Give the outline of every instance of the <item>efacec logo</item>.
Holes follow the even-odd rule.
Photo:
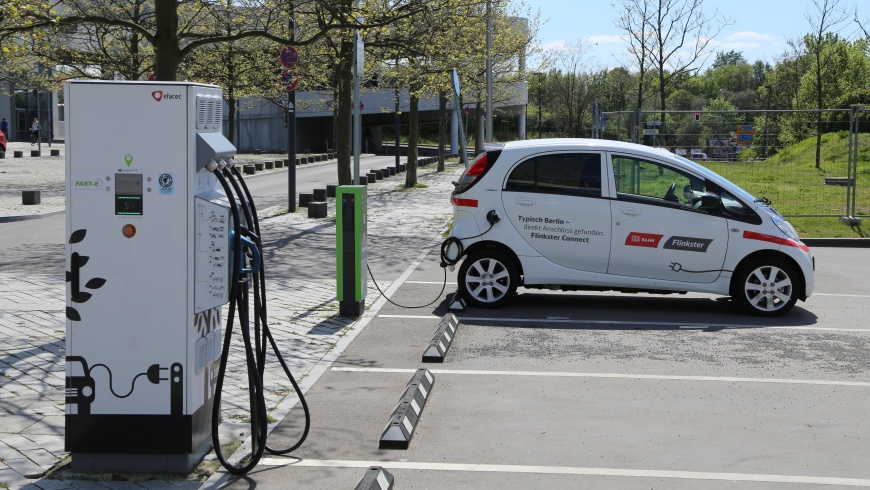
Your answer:
[[[163,91],[158,90],[151,93],[151,94],[155,101],[159,102],[164,99],[169,100],[182,100],[182,94],[164,94]]]

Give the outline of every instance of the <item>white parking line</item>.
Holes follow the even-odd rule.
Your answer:
[[[789,384],[836,386],[870,387],[870,382],[850,381],[818,380],[787,379],[777,378],[757,378],[702,376],[664,375],[619,373],[599,373],[528,371],[483,370],[465,370],[433,369],[428,370],[434,374],[455,375],[525,376],[534,377],[596,378],[648,380],[712,381],[717,382]],[[416,369],[361,367],[333,367],[331,371],[342,372],[373,373],[415,373]]]
[[[824,296],[835,297],[858,298],[870,298],[870,295],[858,295],[844,294],[822,293],[813,293],[813,296]]]
[[[445,283],[443,281],[405,281],[406,284],[421,284],[438,285],[440,286]],[[449,286],[454,286],[458,284],[454,282],[445,282]]]
[[[604,325],[660,326],[673,327],[683,329],[702,329],[717,328],[740,329],[768,329],[801,330],[842,332],[870,333],[870,329],[820,327],[810,326],[778,326],[754,324],[734,324],[714,323],[696,324],[679,322],[618,321],[610,320],[583,320],[567,319],[559,317],[550,317],[545,319],[531,318],[469,317],[458,316],[459,322],[479,322],[496,323],[500,322],[513,323],[546,323],[569,324]],[[399,315],[383,314],[378,316],[382,318],[415,319],[439,319],[440,317],[433,315]]]
[[[264,458],[259,463],[265,466],[287,466],[325,468],[367,468],[373,466],[380,466],[387,469],[402,470],[454,471],[471,472],[577,475],[683,479],[778,483],[791,483],[795,484],[870,487],[870,479],[763,474],[704,472],[661,470],[644,470],[613,468],[545,466],[533,465],[511,465],[443,463],[379,461],[329,460]]]

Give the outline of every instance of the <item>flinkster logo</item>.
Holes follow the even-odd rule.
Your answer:
[[[664,249],[669,249],[698,252],[706,252],[713,240],[711,239],[698,238],[674,236],[669,238],[663,246]]]
[[[664,235],[632,232],[626,237],[625,245],[652,248],[657,248]]]

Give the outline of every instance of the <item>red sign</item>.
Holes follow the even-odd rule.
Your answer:
[[[280,61],[282,65],[285,69],[289,69],[294,68],[297,62],[298,58],[298,52],[294,47],[290,46],[286,46],[281,50],[280,57]]]
[[[657,248],[661,239],[662,239],[664,235],[633,232],[632,232],[626,237],[625,245],[630,246],[635,246],[651,248]]]
[[[155,74],[151,73],[147,79],[147,81],[156,81],[156,77]]]
[[[287,92],[294,91],[298,84],[298,78],[297,74],[293,71],[289,70],[285,70],[282,74],[282,84]]]

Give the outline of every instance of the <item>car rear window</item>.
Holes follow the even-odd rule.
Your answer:
[[[557,194],[588,195],[601,195],[601,155],[597,153],[559,153],[537,156],[523,162],[513,169],[508,178],[505,187],[505,191],[534,192]]]

